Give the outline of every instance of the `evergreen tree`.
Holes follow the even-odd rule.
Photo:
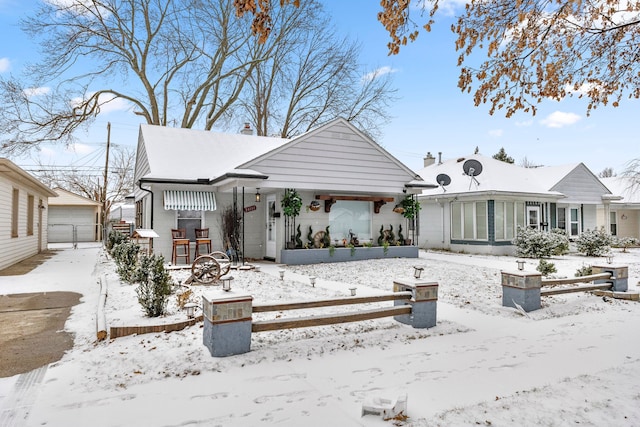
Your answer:
[[[494,159],[502,161],[508,163],[512,164],[514,163],[514,159],[512,157],[508,156],[504,148],[502,146],[499,151],[499,152],[492,156]]]

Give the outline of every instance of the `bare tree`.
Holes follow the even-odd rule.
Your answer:
[[[116,146],[111,151],[108,177],[106,203],[102,200],[104,184],[102,172],[97,170],[92,171],[85,168],[63,168],[53,167],[39,163],[38,168],[33,173],[44,183],[48,186],[54,188],[58,187],[87,198],[104,204],[108,213],[112,204],[121,201],[133,191],[133,179],[135,152],[132,148]]]
[[[236,18],[232,0],[95,0],[90,2],[42,2],[40,11],[23,22],[23,29],[35,38],[39,38],[44,56],[40,62],[29,68],[26,81],[16,77],[0,80],[0,130],[3,151],[17,153],[43,142],[73,142],[73,131],[80,126],[90,124],[105,105],[116,100],[127,102],[135,112],[150,124],[210,129],[224,118],[239,96],[246,81],[256,64],[268,57],[272,49],[289,29],[280,27],[279,34],[261,44],[251,35],[246,23]]]
[[[378,71],[364,72],[359,65],[360,48],[358,44],[338,36],[331,26],[330,20],[318,2],[308,0],[298,8],[280,8],[278,15],[273,15],[273,23],[278,27],[295,25],[296,30],[280,40],[271,57],[257,65],[246,86],[242,113],[253,122],[259,135],[277,135],[286,138],[305,132],[319,124],[337,117],[344,117],[374,137],[380,134],[380,127],[389,120],[388,108],[394,97],[389,74]],[[280,24],[279,21],[292,21],[296,24]]]
[[[603,178],[612,177],[616,176],[615,172],[614,172],[613,168],[609,167],[607,167],[601,171],[598,175],[598,177]]]
[[[542,166],[544,165],[537,164],[531,161],[525,156],[521,161],[520,160],[519,166],[526,168],[537,168]]]

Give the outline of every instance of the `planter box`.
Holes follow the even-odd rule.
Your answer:
[[[383,247],[356,247],[353,255],[350,248],[336,248],[332,257],[328,248],[316,249],[307,249],[281,250],[280,255],[280,261],[282,264],[297,265],[351,261],[387,258],[418,258],[418,246],[389,246],[386,255]]]

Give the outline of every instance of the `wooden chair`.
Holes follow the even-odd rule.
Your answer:
[[[186,229],[182,228],[178,228],[180,229],[172,229],[171,231],[173,240],[174,239],[185,239],[186,237]]]
[[[212,245],[211,240],[209,237],[209,229],[207,228],[200,229],[196,228],[195,231],[195,236],[196,240],[195,247],[195,256],[196,258],[201,255],[205,255],[212,252]],[[206,251],[201,252],[200,249],[201,245],[206,247]]]
[[[186,237],[186,229],[182,228],[180,229],[172,229],[171,231],[173,240],[172,257],[172,262],[174,265],[177,264],[178,259],[184,258],[186,264],[190,263],[190,241]]]

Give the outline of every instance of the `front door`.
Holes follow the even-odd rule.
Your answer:
[[[275,215],[276,209],[276,195],[267,195],[266,223],[266,239],[265,258],[276,260],[276,219]]]
[[[540,206],[526,206],[527,218],[527,226],[532,229],[540,229]]]

